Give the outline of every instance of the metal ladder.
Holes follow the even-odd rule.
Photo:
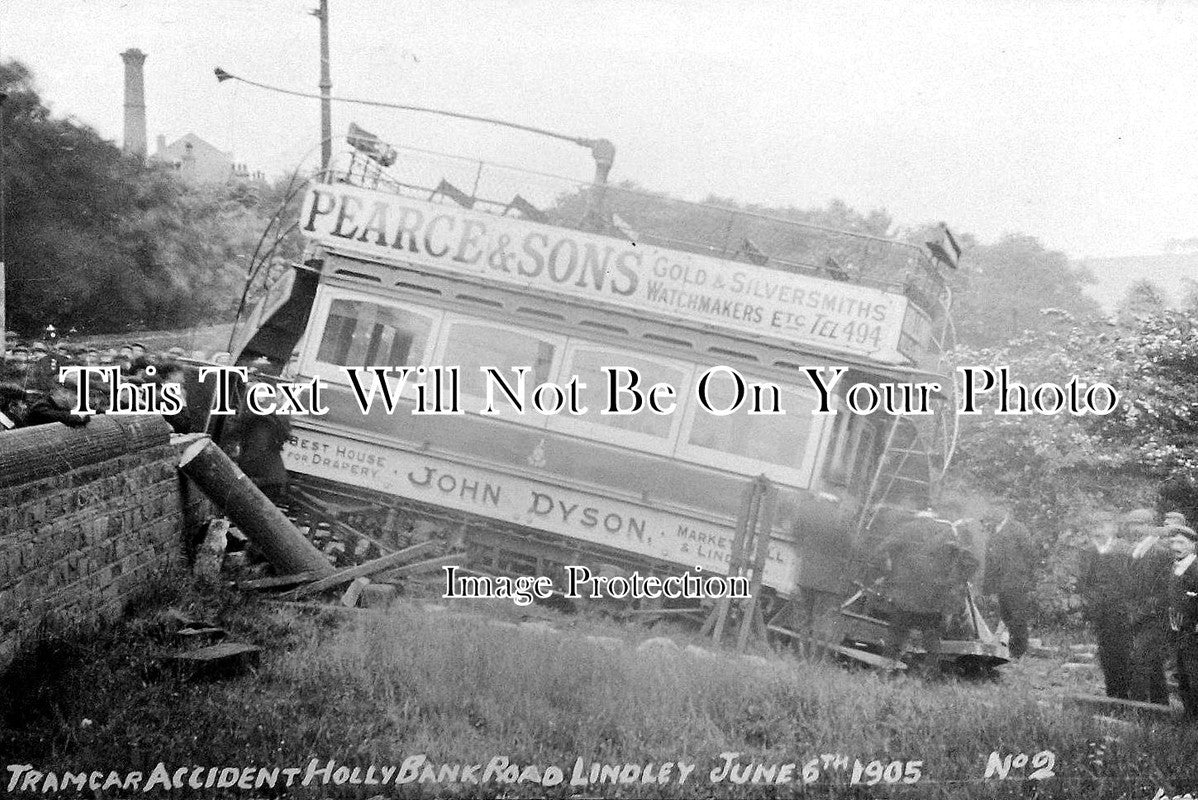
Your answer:
[[[744,651],[752,634],[765,639],[767,627],[758,599],[762,585],[765,565],[768,556],[777,489],[763,473],[748,484],[744,492],[730,555],[727,577],[746,577],[749,582],[748,599],[735,600],[727,597],[720,598],[709,614],[702,628],[703,635],[710,635],[717,644],[723,639],[733,602],[739,603],[740,626],[736,642],[737,652]]]

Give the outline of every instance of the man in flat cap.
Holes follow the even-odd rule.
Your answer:
[[[0,432],[17,428],[24,425],[27,407],[27,396],[23,387],[14,383],[0,382]]]
[[[78,388],[77,383],[70,377],[53,385],[47,395],[31,404],[26,415],[25,425],[29,427],[57,422],[61,422],[69,427],[81,427],[87,425],[89,417],[75,414],[71,412],[76,403]]]
[[[1168,647],[1168,632],[1167,617],[1170,573],[1174,560],[1162,527],[1154,527],[1155,513],[1149,509],[1136,509],[1125,517],[1131,536],[1138,533],[1141,537],[1133,547],[1129,567],[1128,601],[1132,636],[1131,655],[1131,687],[1129,699],[1168,705],[1168,692],[1165,677],[1165,665]]]
[[[890,606],[887,629],[883,644],[887,656],[896,660],[900,658],[913,631],[920,631],[927,656],[923,665],[925,674],[934,675],[940,672],[940,646],[947,615],[963,605],[967,584],[977,571],[979,561],[972,551],[968,531],[958,524],[935,516],[931,511],[925,511],[903,521],[878,544],[875,563],[885,575],[879,585]]]
[[[1108,515],[1095,519],[1091,543],[1080,553],[1077,585],[1083,601],[1084,616],[1094,628],[1098,646],[1098,661],[1104,677],[1106,693],[1111,698],[1128,699],[1130,692],[1130,665],[1131,633],[1127,599],[1132,544],[1119,536],[1124,530],[1114,515]]]
[[[1198,555],[1198,532],[1183,523],[1171,523],[1167,528],[1171,548],[1175,561],[1170,575],[1169,602],[1169,625],[1176,657],[1178,687],[1186,714],[1191,717],[1198,716]]]
[[[1018,659],[1026,652],[1029,632],[1028,621],[1031,614],[1030,600],[1033,584],[1034,549],[1030,532],[1025,526],[1014,518],[1010,508],[1000,508],[983,518],[982,523],[990,532],[986,539],[985,564],[982,585],[983,594],[997,596],[1000,618],[1010,632],[1009,649],[1012,657]]]

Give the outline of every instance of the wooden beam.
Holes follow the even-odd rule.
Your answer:
[[[395,546],[359,530],[340,520],[331,512],[322,506],[316,499],[297,489],[292,491],[290,499],[291,503],[311,513],[320,519],[326,522],[335,530],[339,530],[351,536],[369,541],[374,544],[385,554],[397,552]]]
[[[240,581],[235,584],[238,589],[245,590],[254,590],[285,587],[312,581],[320,578],[322,574],[312,571],[293,574]]]
[[[1100,712],[1129,711],[1159,716],[1174,716],[1174,712],[1170,706],[1152,703],[1114,698],[1098,695],[1088,695],[1072,694],[1065,697],[1067,703]]]
[[[334,570],[326,558],[250,480],[234,462],[210,439],[205,437],[187,447],[180,460],[180,469],[194,481],[211,501],[243,532],[278,570],[285,573],[314,572],[327,575]]]
[[[250,668],[258,665],[262,648],[255,645],[233,642],[224,642],[217,644],[172,655],[167,659],[167,663],[183,672],[190,678],[213,678],[241,673]]]
[[[403,563],[413,557],[438,547],[438,543],[430,541],[412,546],[362,564],[340,570],[326,577],[303,586],[282,595],[281,599],[297,599],[315,594],[351,581],[357,578],[373,575]],[[461,554],[455,558],[462,559]]]
[[[418,574],[438,569],[444,566],[456,565],[467,558],[466,552],[455,552],[389,570],[384,574],[378,576],[377,582],[383,583],[407,576]]]

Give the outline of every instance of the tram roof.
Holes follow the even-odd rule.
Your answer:
[[[905,242],[708,204],[694,204],[620,187],[604,187],[476,161],[466,162],[474,172],[469,184],[459,172],[465,160],[404,147],[402,181],[370,160],[355,156],[310,186],[301,211],[301,230],[315,242],[346,257],[396,268],[443,274],[551,297],[663,317],[690,328],[717,327],[732,335],[778,339],[805,352],[860,356],[862,366],[911,366],[924,361],[937,346],[933,328],[946,322],[945,287],[923,250]],[[386,285],[376,270],[369,280]],[[540,195],[541,206],[525,197]]]

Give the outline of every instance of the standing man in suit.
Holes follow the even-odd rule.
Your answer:
[[[879,589],[890,605],[887,631],[883,642],[887,657],[900,659],[912,631],[920,630],[927,657],[925,667],[930,674],[939,673],[940,646],[947,615],[963,603],[967,584],[977,571],[978,561],[957,524],[939,518],[929,511],[920,513],[900,525],[879,544],[876,558],[883,574]]]
[[[1163,535],[1166,529],[1154,526],[1155,513],[1148,509],[1136,509],[1126,517],[1130,535],[1140,537],[1133,547],[1129,567],[1128,598],[1132,636],[1131,655],[1131,688],[1129,699],[1168,705],[1168,692],[1165,677],[1165,664],[1168,646],[1168,616],[1169,578],[1174,562],[1173,554]]]
[[[1031,607],[1030,597],[1033,584],[1034,555],[1031,535],[1028,529],[1014,518],[1009,509],[1000,509],[1001,517],[997,520],[985,520],[994,526],[987,539],[982,589],[984,594],[997,596],[1000,618],[1010,632],[1009,649],[1012,657],[1019,658],[1026,652],[1028,641],[1028,623]]]
[[[1198,554],[1198,532],[1183,523],[1169,524],[1170,545],[1175,561],[1170,577],[1169,606],[1169,621],[1176,658],[1177,675],[1179,690],[1187,716],[1198,717]]]
[[[1103,674],[1107,697],[1128,699],[1130,692],[1130,667],[1131,629],[1126,597],[1130,580],[1129,569],[1132,545],[1118,535],[1124,531],[1113,516],[1099,520],[1091,543],[1082,552],[1079,559],[1078,589],[1083,600],[1084,615],[1094,629],[1098,645],[1098,659]]]

